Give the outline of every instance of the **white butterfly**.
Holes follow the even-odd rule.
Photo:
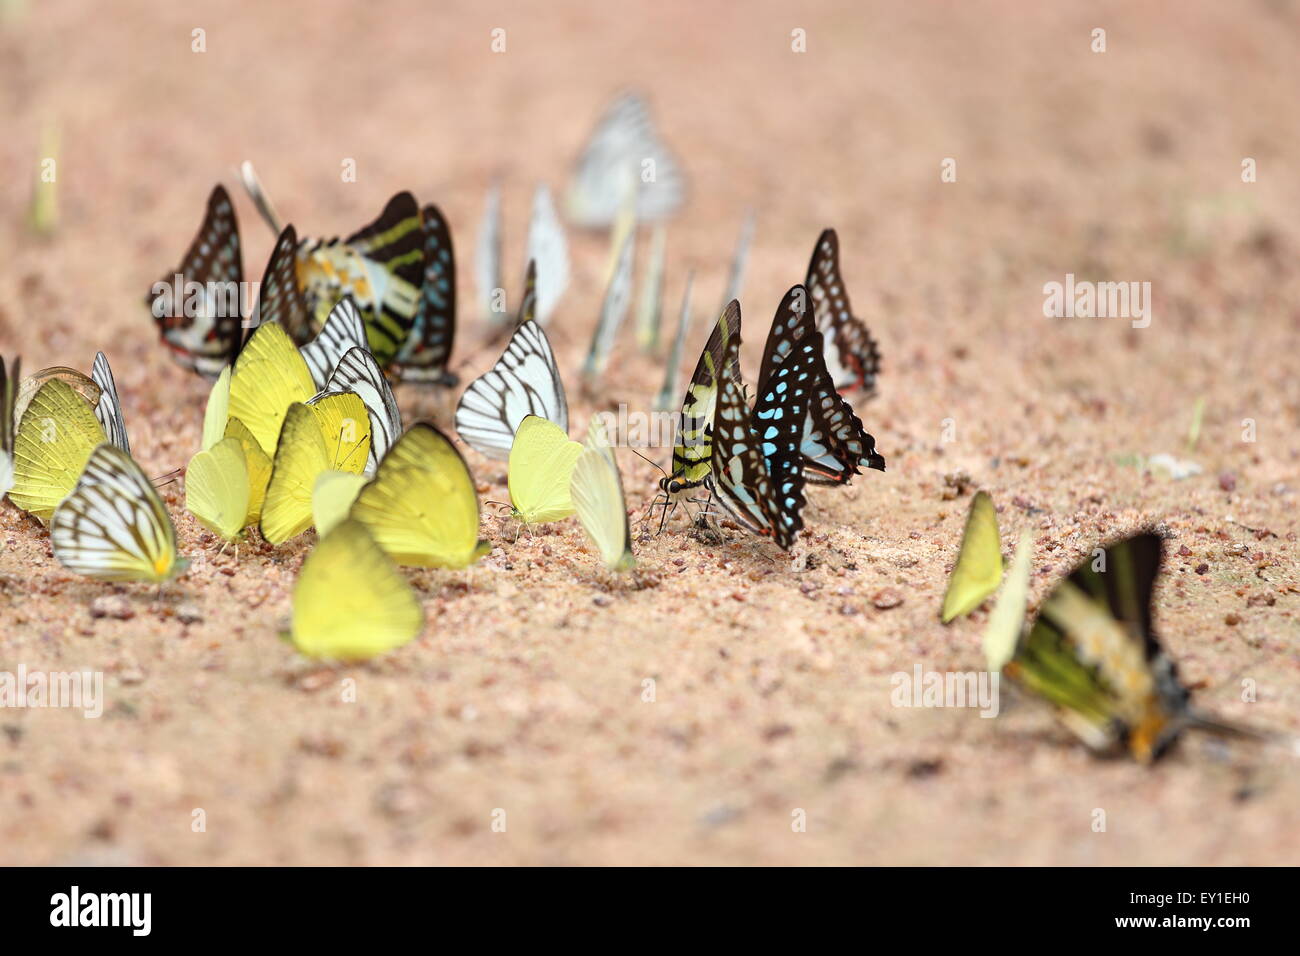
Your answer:
[[[676,159],[656,133],[644,101],[635,93],[625,93],[615,100],[605,112],[579,158],[568,187],[566,207],[569,218],[578,225],[590,228],[607,227],[617,219],[628,189],[637,189],[637,216],[640,221],[658,220],[671,215],[682,203],[685,193],[685,181]]]
[[[657,351],[660,339],[666,236],[665,227],[659,223],[654,229],[652,237],[650,261],[643,278],[637,310],[637,337],[639,346],[646,351]]]
[[[74,572],[105,581],[143,580],[161,583],[186,570],[189,561],[178,556],[175,529],[159,494],[129,454],[107,441],[95,447],[75,487],[55,509],[49,528],[55,558]]]
[[[501,323],[506,320],[505,311],[495,312],[493,308],[497,292],[502,286],[501,259],[501,232],[500,187],[495,181],[489,189],[487,200],[477,239],[475,266],[476,286],[479,298],[479,310],[484,320]]]
[[[526,261],[535,261],[537,270],[536,297],[536,320],[543,325],[547,324],[570,280],[570,267],[566,237],[556,211],[549,188],[541,183],[534,194],[532,214],[528,233]]]
[[[374,356],[366,348],[352,347],[341,357],[321,392],[308,401],[310,405],[328,395],[348,391],[356,393],[368,410],[371,427],[371,437],[368,462],[364,470],[365,475],[372,476],[389,448],[402,432],[400,411],[393,393]]]
[[[97,418],[104,430],[105,434],[112,443],[129,455],[130,448],[119,399],[109,362],[103,352],[97,352],[92,369],[92,379],[100,387],[100,398],[94,410]]]
[[[619,248],[602,305],[600,316],[582,372],[587,381],[594,381],[603,373],[618,333],[629,309],[633,293],[633,272],[636,231],[633,225],[626,230]]]
[[[319,390],[324,390],[339,360],[352,348],[369,349],[364,323],[351,297],[347,296],[335,305],[317,336],[310,342],[302,346],[300,351],[308,366],[315,386]]]
[[[564,388],[552,349],[544,331],[535,321],[524,321],[513,334],[504,352],[493,368],[468,386],[457,407],[455,421],[459,436],[482,454],[498,460],[507,460],[518,426],[527,415],[535,415],[548,419],[568,432],[568,409]]]

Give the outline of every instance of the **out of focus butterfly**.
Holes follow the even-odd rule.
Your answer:
[[[738,371],[740,340],[738,335],[729,340],[713,424],[713,457],[706,485],[732,517],[753,533],[769,536],[783,549],[789,550],[803,524],[803,461],[800,448],[803,422],[807,415],[821,349],[820,334],[815,331],[803,336],[760,388],[751,414]]]
[[[0,501],[14,485],[14,465],[13,458],[16,421],[15,416],[15,408],[21,369],[21,358],[16,356],[7,367],[4,358],[0,355]]]
[[[853,475],[859,474],[859,464],[882,471],[886,468],[884,458],[876,451],[874,437],[864,431],[862,423],[846,400],[839,394],[826,367],[823,354],[814,362],[813,394],[803,426],[801,445],[805,477],[811,483],[847,483]],[[789,290],[777,310],[766,344],[760,375],[760,392],[805,335],[816,332],[814,318],[805,287],[797,285]]]
[[[243,264],[238,225],[232,202],[224,187],[217,185],[210,194],[204,219],[197,235],[174,272],[161,278],[145,298],[163,341],[179,364],[213,380],[225,365],[234,360],[242,341],[242,302]],[[202,288],[192,294],[185,288],[195,282]]]
[[[582,370],[583,379],[589,385],[594,384],[604,372],[618,335],[630,307],[633,295],[633,278],[636,238],[635,221],[629,216],[628,221],[612,230],[611,243],[611,264],[608,281],[598,320]]]
[[[490,549],[487,543],[479,538],[480,522],[479,504],[472,473],[450,439],[429,423],[416,423],[401,436],[380,462],[376,476],[362,488],[350,510],[350,516],[366,526],[380,546],[400,564],[458,569],[471,565]]]
[[[436,206],[428,205],[422,211],[423,276],[417,307],[411,328],[394,359],[394,369],[401,380],[450,387],[458,383],[458,377],[447,368],[454,343],[457,307],[455,258],[450,229],[442,213]]]
[[[599,551],[607,566],[616,571],[629,570],[635,566],[627,508],[621,478],[605,428],[599,417],[593,417],[589,426],[587,440],[573,467],[570,488],[572,504],[584,529]]]
[[[476,243],[475,274],[478,312],[481,319],[496,324],[504,324],[506,318],[504,310],[497,308],[497,298],[503,284],[501,262],[501,231],[500,186],[494,181],[489,189],[486,203]]]
[[[379,547],[365,526],[355,520],[344,520],[323,537],[305,560],[294,588],[291,639],[298,651],[308,657],[345,661],[366,659],[408,643],[423,630],[424,612],[419,600],[390,557]]]
[[[683,292],[677,328],[665,367],[664,379],[655,400],[656,411],[670,412],[673,408],[677,392],[680,367],[685,348],[685,344],[692,322],[691,297],[693,286],[693,272],[688,272]]]
[[[519,424],[509,456],[508,481],[513,516],[526,524],[545,523],[561,520],[574,514],[575,510],[570,491],[570,483],[575,464],[583,451],[582,445],[569,439],[564,430],[545,418],[529,415]]]
[[[160,584],[183,572],[190,562],[178,555],[175,530],[170,517],[156,489],[128,453],[107,441],[94,448],[75,486],[54,511],[49,527],[54,556],[69,570],[104,581],[148,581]]]
[[[621,95],[607,108],[580,154],[571,177],[566,198],[566,211],[571,221],[585,228],[603,228],[614,223],[629,191],[635,192],[638,221],[655,221],[669,216],[679,208],[685,197],[685,180],[677,160],[656,132],[644,101],[637,94],[628,92]]]
[[[663,224],[657,224],[652,235],[650,261],[643,278],[637,306],[637,340],[642,351],[653,352],[659,348],[661,332],[666,238],[666,231]]]
[[[44,523],[48,523],[57,505],[73,490],[91,454],[106,439],[103,430],[86,400],[61,378],[50,378],[41,385],[22,412],[14,440],[14,482],[8,497],[19,508],[29,512]]]
[[[854,316],[847,291],[840,271],[838,238],[834,229],[825,229],[819,238],[810,260],[805,284],[812,294],[819,330],[823,333],[827,365],[837,388],[842,390],[860,388],[869,395],[873,392],[880,369],[880,353],[876,343],[862,320]]]
[[[95,408],[95,414],[109,440],[129,455],[130,447],[119,398],[110,366],[107,358],[103,352],[98,352],[93,363],[92,379],[101,389],[100,398]]]
[[[1161,648],[1152,624],[1152,594],[1162,561],[1162,544],[1157,534],[1146,532],[1119,540],[1084,561],[1050,591],[1031,626],[1023,626],[1030,560],[1017,560],[985,637],[985,652],[991,662],[1005,661],[1002,671],[1019,685],[1053,703],[1062,722],[1092,749],[1101,752],[1126,751],[1142,764],[1159,758],[1186,728],[1264,738],[1268,735],[1212,718],[1191,708],[1189,691],[1179,680],[1175,664]]]
[[[545,184],[540,184],[535,191],[526,245],[526,261],[536,263],[537,275],[537,291],[536,320],[544,326],[548,323],[569,283],[570,269],[567,241],[549,189]]]
[[[553,352],[545,332],[534,320],[523,321],[514,333],[494,367],[469,385],[460,400],[455,415],[456,429],[462,439],[485,456],[500,460],[508,459],[517,428],[526,416],[534,415],[550,420],[566,433],[568,428],[568,407],[563,384]]]
[[[1000,536],[994,504],[988,493],[981,490],[972,498],[958,556],[944,596],[941,617],[945,624],[974,610],[999,588],[1003,575],[1003,563]]]

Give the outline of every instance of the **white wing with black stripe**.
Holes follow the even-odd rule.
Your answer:
[[[302,346],[300,351],[307,363],[317,390],[324,390],[339,361],[352,348],[368,349],[368,345],[364,322],[351,297],[345,297],[333,308],[319,334],[310,342]]]
[[[469,445],[490,458],[507,461],[516,429],[526,416],[535,415],[548,419],[568,432],[568,409],[564,388],[552,349],[544,330],[532,320],[522,323],[512,336],[504,352],[493,368],[468,386],[457,407],[455,418],[457,432]]]
[[[95,408],[95,414],[109,440],[124,452],[130,455],[130,447],[119,398],[109,363],[103,352],[97,352],[92,369],[92,379],[100,388],[101,392],[99,400]]]
[[[323,390],[307,402],[313,404],[328,395],[348,391],[356,393],[368,410],[371,427],[371,438],[369,456],[364,472],[366,476],[372,476],[389,448],[403,432],[400,411],[393,393],[374,356],[365,348],[353,347],[339,359]]]

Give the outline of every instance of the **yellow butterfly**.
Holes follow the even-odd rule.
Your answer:
[[[490,550],[490,544],[479,539],[480,515],[474,480],[463,458],[448,438],[429,423],[415,423],[400,437],[381,461],[375,477],[363,488],[351,509],[350,516],[366,525],[379,545],[400,564],[457,569],[471,565]]]
[[[85,399],[61,378],[50,378],[34,393],[22,414],[14,442],[14,484],[8,495],[14,504],[47,524],[60,501],[72,491],[94,449],[105,440],[103,429]]]
[[[305,560],[294,589],[291,640],[305,656],[347,661],[365,659],[410,642],[423,629],[424,615],[420,602],[389,556],[376,543],[362,523],[346,519],[324,536]]]
[[[312,498],[313,523],[318,535],[325,536],[347,517],[356,498],[368,480],[365,475],[348,472],[329,470],[319,474],[313,487]]]
[[[251,488],[245,453],[240,439],[234,436],[223,438],[210,448],[199,452],[191,459],[186,471],[186,507],[204,526],[227,542],[233,542],[242,537],[249,511]]]
[[[570,480],[577,460],[584,450],[582,445],[569,439],[558,425],[541,417],[529,415],[522,420],[515,435],[508,462],[508,482],[513,516],[527,524],[559,521],[574,514],[575,510],[570,491]]]
[[[224,438],[229,415],[231,367],[228,365],[223,367],[211,390],[205,409],[202,439],[202,450],[208,450]]]
[[[295,403],[305,403],[317,393],[307,363],[284,329],[277,322],[264,322],[254,332],[237,357],[230,377],[228,415],[242,420],[268,457],[274,455],[288,408]]]
[[[570,488],[572,502],[582,525],[610,568],[619,571],[632,569],[636,562],[630,546],[630,529],[621,478],[604,426],[599,417],[593,417],[589,426],[587,442],[573,469]]]
[[[223,437],[238,438],[243,450],[250,489],[248,508],[243,527],[259,524],[273,465],[272,459],[266,454],[246,426],[238,418],[229,418],[226,423]]]
[[[945,624],[972,611],[997,589],[1002,579],[1003,569],[1000,538],[995,509],[991,498],[985,491],[978,491],[972,500],[959,554],[944,597],[941,619]]]
[[[71,570],[103,581],[149,581],[160,584],[184,571],[190,562],[178,555],[174,526],[159,494],[129,454],[106,441],[94,449],[72,492],[56,507],[49,525],[54,557]],[[38,394],[33,407],[41,400]]]

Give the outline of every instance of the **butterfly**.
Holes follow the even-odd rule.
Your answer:
[[[972,499],[958,556],[944,596],[941,619],[945,624],[972,611],[998,589],[1003,577],[1003,563],[999,530],[994,505],[988,493],[981,490]]]
[[[659,347],[662,307],[666,237],[665,228],[660,224],[655,227],[652,237],[650,261],[643,279],[637,307],[637,339],[642,351],[655,351]]]
[[[14,469],[13,454],[14,450],[15,408],[21,369],[21,359],[17,356],[7,367],[2,355],[0,358],[0,498],[1,500],[14,485]]]
[[[104,433],[89,404],[63,378],[50,378],[41,385],[22,412],[14,441],[14,482],[8,497],[17,507],[30,513],[47,525],[58,504],[73,490],[91,454],[105,439]]]
[[[744,275],[756,226],[756,215],[751,209],[744,219],[737,241],[729,271],[726,292],[723,299],[724,304],[734,299],[737,300],[741,297]]]
[[[239,437],[224,437],[210,447],[195,454],[186,468],[186,508],[202,525],[228,543],[242,539],[247,522],[252,491],[244,448]]]
[[[504,311],[496,308],[498,295],[502,287],[500,188],[498,183],[494,182],[489,189],[483,217],[479,230],[476,246],[475,275],[480,317],[486,321],[500,323],[504,321]]]
[[[261,536],[270,544],[278,545],[310,528],[313,522],[313,496],[318,476],[327,471],[347,471],[360,474],[366,460],[370,438],[369,425],[364,405],[354,393],[346,392],[328,396],[313,406],[295,402],[288,408],[277,444],[260,521]]]
[[[232,202],[224,187],[217,185],[209,196],[205,217],[197,235],[174,273],[160,279],[145,298],[163,341],[179,364],[209,379],[215,378],[223,366],[233,361],[240,348],[243,334],[240,295],[243,277],[242,257],[238,225]],[[176,275],[181,276],[183,284],[196,283],[203,287],[202,294],[193,296],[182,287],[177,289]]]
[[[339,362],[348,351],[354,348],[368,350],[365,325],[351,297],[344,297],[335,305],[321,330],[313,340],[299,349],[306,362],[314,384],[318,390],[325,390],[327,383]]]
[[[307,362],[291,340],[283,326],[276,322],[263,322],[252,334],[234,364],[230,379],[228,409],[229,416],[237,418],[250,430],[263,450],[270,456],[275,453],[286,411],[295,402],[305,403],[317,393]]]
[[[368,350],[361,348],[352,348],[340,359],[322,391],[307,404],[316,404],[325,396],[344,392],[355,393],[364,403],[369,415],[371,440],[368,459],[364,471],[367,476],[373,476],[379,462],[402,431],[400,411],[392,391],[377,362]]]
[[[549,189],[544,183],[535,190],[526,248],[526,260],[538,266],[536,320],[544,326],[548,323],[569,283],[570,269],[567,241]]]
[[[266,454],[247,427],[239,419],[231,417],[227,420],[222,438],[236,438],[242,447],[250,490],[250,494],[247,511],[244,521],[244,527],[259,524],[273,465],[272,458]]]
[[[658,136],[645,103],[640,96],[630,92],[621,95],[606,109],[579,157],[572,174],[566,196],[566,208],[569,218],[578,225],[589,228],[607,227],[614,222],[628,193],[635,190],[637,217],[640,221],[655,221],[669,216],[679,208],[685,197],[685,181],[678,161]]]
[[[1101,752],[1125,750],[1136,760],[1147,765],[1161,756],[1184,730],[1194,728],[1224,734],[1259,737],[1268,735],[1206,716],[1191,707],[1189,690],[1178,679],[1176,666],[1161,647],[1152,625],[1152,595],[1163,559],[1161,538],[1145,531],[1097,550],[1051,590],[1032,624],[987,632],[985,654],[992,660],[1006,660],[1002,672],[1022,687],[1054,703],[1062,723],[1092,749]],[[1016,583],[1009,582],[1003,596],[1010,608],[1003,614],[1000,600],[992,618],[1023,621],[1030,561],[1026,559],[1015,566]]]
[[[394,360],[395,370],[402,381],[429,383],[449,387],[458,384],[458,377],[447,369],[454,341],[456,316],[456,277],[454,251],[449,227],[440,210],[434,205],[424,207],[422,216],[423,276],[418,303],[411,328]]]
[[[812,392],[821,347],[820,334],[814,331],[802,337],[760,388],[751,414],[738,371],[740,340],[737,334],[729,342],[713,423],[713,460],[706,484],[727,511],[741,524],[756,534],[771,536],[782,549],[789,550],[803,524],[804,484],[800,439]]]
[[[733,353],[729,346],[732,341],[739,341],[741,322],[740,304],[734,299],[720,315],[699,359],[686,391],[678,417],[670,474],[660,480],[660,489],[672,500],[685,491],[702,485],[710,472],[713,452],[713,424],[720,382],[724,374],[724,361],[731,355],[731,361],[738,362],[738,349]],[[739,368],[734,368],[728,373],[739,379]]]
[[[257,305],[257,328],[274,323],[287,332],[292,342],[306,345],[311,335],[312,319],[300,285],[297,257],[300,244],[295,227],[290,223],[279,232],[263,274]]]
[[[224,437],[224,433],[229,414],[229,406],[231,366],[226,365],[212,384],[205,407],[201,444],[202,451],[209,449]]]
[[[570,495],[573,506],[583,527],[600,552],[607,566],[616,571],[628,570],[635,566],[626,502],[620,474],[604,425],[599,417],[593,417],[589,426],[587,440],[573,468],[570,484]]]
[[[853,475],[860,474],[858,464],[884,471],[884,458],[876,452],[874,438],[866,432],[849,404],[838,392],[826,367],[824,355],[815,364],[813,395],[803,426],[801,449],[806,481],[820,483],[847,483]],[[789,290],[777,310],[767,341],[760,374],[760,390],[803,337],[816,332],[813,312],[808,306],[808,294],[804,286],[796,285]]]
[[[92,369],[92,380],[100,387],[101,395],[95,407],[95,414],[109,440],[129,455],[130,447],[119,398],[109,363],[103,352],[97,352]]]
[[[54,555],[64,566],[77,573],[105,581],[148,581],[160,584],[183,572],[190,562],[178,555],[174,525],[156,489],[128,453],[106,441],[93,449],[73,490],[57,505],[50,522],[50,536]]]
[[[812,295],[819,330],[823,333],[827,364],[837,389],[861,388],[869,395],[874,392],[881,361],[877,344],[862,321],[853,315],[849,297],[840,272],[838,238],[834,229],[825,229],[818,240],[809,263],[805,284]]]
[[[456,429],[462,439],[485,456],[500,460],[508,459],[518,425],[528,415],[536,415],[552,421],[565,433],[568,428],[568,408],[563,384],[553,352],[544,330],[534,320],[526,320],[517,328],[494,367],[469,385],[459,401],[455,415]]]
[[[581,374],[589,384],[603,375],[619,331],[627,314],[633,296],[633,277],[636,231],[633,223],[624,231],[620,242],[617,237],[620,230],[615,229],[615,237],[613,266],[602,304],[599,318]]]
[[[376,476],[362,488],[350,510],[350,517],[367,526],[377,543],[400,564],[453,569],[467,568],[490,549],[488,543],[479,539],[480,521],[479,505],[473,475],[450,439],[429,423],[416,423],[401,436],[380,462]]]
[[[293,591],[293,607],[290,639],[299,652],[308,657],[348,661],[366,659],[408,643],[419,635],[424,625],[424,610],[409,584],[362,523],[345,519],[324,536],[304,561]]]
[[[669,412],[673,409],[674,398],[677,391],[680,366],[685,348],[685,342],[692,323],[691,300],[693,285],[693,272],[688,272],[679,311],[678,325],[665,367],[664,380],[656,397],[654,406],[657,411]]]
[[[348,517],[352,506],[368,479],[365,475],[345,471],[325,470],[318,475],[312,489],[311,503],[312,521],[318,535],[322,537]]]
[[[575,509],[570,493],[570,482],[576,461],[583,451],[582,445],[569,439],[565,431],[552,422],[530,414],[519,424],[509,456],[508,483],[512,507],[512,515],[526,524],[545,523],[561,520],[573,514]]]

